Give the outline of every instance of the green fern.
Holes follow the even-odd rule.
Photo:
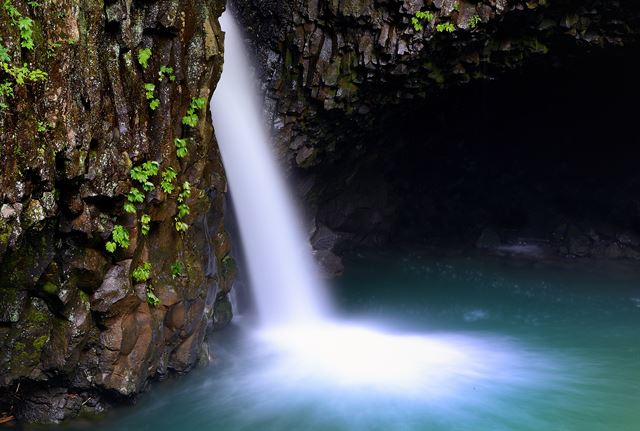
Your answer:
[[[162,66],[160,67],[159,76],[159,81],[162,81],[163,78],[166,77],[171,81],[175,81],[176,78],[174,74],[174,70],[172,67]]]
[[[413,26],[415,31],[422,31],[424,27],[424,24],[428,23],[434,20],[435,16],[431,11],[419,11],[411,18],[411,22]]]
[[[151,49],[147,48],[143,48],[145,49],[140,49],[138,52],[138,61],[141,66],[146,70],[147,69],[149,64],[148,65],[149,59],[150,59],[152,54]]]
[[[17,25],[20,31],[21,46],[29,50],[33,50],[35,46],[34,47],[33,34],[33,19],[26,17],[20,17],[17,22]]]
[[[144,86],[146,99],[149,101],[149,106],[151,110],[156,110],[159,105],[160,105],[160,101],[155,97],[155,85],[151,83],[145,83]]]
[[[150,230],[150,225],[151,217],[147,214],[143,214],[140,219],[141,225],[141,234],[144,236],[148,235],[148,234]]]
[[[478,15],[474,15],[468,18],[467,24],[470,30],[471,29],[475,29],[478,25],[482,21],[480,16]]]
[[[455,27],[453,23],[447,22],[445,23],[441,23],[436,26],[436,31],[439,32],[445,32],[452,33],[455,31]]]
[[[186,157],[188,153],[187,146],[187,140],[185,139],[175,138],[174,140],[174,144],[176,148],[176,155],[178,158],[182,158]]]
[[[156,306],[160,305],[161,301],[160,300],[155,294],[152,288],[148,287],[146,291],[146,295],[148,304],[155,307]]]
[[[115,225],[112,234],[112,241],[108,241],[105,246],[108,252],[114,253],[117,247],[118,246],[126,250],[129,246],[129,232],[123,226],[119,225]]]
[[[140,283],[147,282],[150,277],[152,266],[150,262],[144,262],[138,266],[134,269],[132,273],[132,277],[136,282]]]
[[[197,111],[205,107],[206,103],[206,99],[202,98],[192,98],[191,102],[186,115],[182,119],[182,124],[192,127],[196,127],[198,123],[198,116]]]
[[[174,279],[181,276],[182,274],[183,269],[183,265],[181,261],[176,261],[170,266],[170,270],[171,274]]]
[[[169,167],[163,171],[161,175],[162,179],[160,184],[161,188],[165,193],[170,194],[174,191],[175,187],[174,182],[177,176],[176,172],[173,168]]]

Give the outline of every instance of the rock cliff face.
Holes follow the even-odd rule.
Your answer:
[[[542,61],[549,65],[567,63],[569,59],[637,43],[640,26],[638,5],[631,1],[459,0],[385,0],[381,1],[339,0],[318,1],[238,0],[235,7],[249,29],[247,37],[252,41],[275,136],[281,156],[299,179],[300,192],[310,206],[312,239],[320,260],[339,270],[339,265],[334,254],[347,242],[363,245],[384,241],[394,234],[390,225],[396,222],[398,192],[373,166],[392,162],[391,155],[399,149],[380,148],[380,137],[403,122],[407,114],[423,108],[438,112],[436,104],[446,104],[446,92],[478,82],[499,79],[512,70],[526,71],[530,64]],[[460,120],[474,116],[468,107],[461,107]],[[423,119],[425,129],[438,120]]]
[[[127,400],[143,390],[151,380],[187,371],[208,356],[203,339],[213,313],[219,327],[229,319],[226,295],[233,279],[234,266],[223,221],[223,205],[226,184],[207,105],[222,69],[223,37],[217,19],[224,9],[224,1],[172,0],[47,1],[36,4],[20,0],[9,0],[0,5],[0,86],[0,144],[2,160],[0,167],[0,411],[28,421],[56,421],[83,411],[98,412],[114,401]]]
[[[524,67],[531,58],[543,55],[563,59],[568,52],[628,44],[637,41],[640,24],[637,5],[630,1],[576,1],[554,2],[547,1],[493,0],[474,2],[455,0],[318,1],[240,0],[234,4],[248,31],[248,37],[253,41],[277,138],[290,163],[303,168],[334,159],[344,145],[353,141],[353,132],[366,133],[390,106],[421,98],[431,99],[439,90],[478,80],[494,79],[509,70]],[[418,11],[429,12],[428,17],[414,20]],[[344,130],[352,133],[345,137]]]

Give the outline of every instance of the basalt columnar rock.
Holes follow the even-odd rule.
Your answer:
[[[225,6],[223,1],[175,0],[45,1],[6,0],[0,7],[0,86],[0,145],[2,161],[0,168],[0,412],[29,421],[57,421],[84,411],[99,412],[114,402],[130,399],[145,389],[151,380],[192,369],[201,357],[205,332],[218,303],[227,320],[227,295],[233,280],[234,271],[216,269],[231,267],[230,246],[223,220],[223,204],[226,184],[207,105],[222,70],[223,36],[217,20]],[[132,169],[146,163],[148,178],[133,179]],[[177,154],[175,138],[187,148],[187,155]],[[133,187],[141,193],[132,197]]]
[[[314,245],[323,261],[345,241],[371,245],[390,236],[389,220],[395,220],[397,195],[376,169],[368,169],[377,157],[391,159],[392,148],[375,146],[385,131],[400,124],[416,104],[439,100],[446,91],[480,81],[498,79],[508,71],[525,69],[533,60],[545,58],[549,64],[596,51],[636,43],[640,32],[640,11],[635,1],[574,0],[570,1],[526,0],[390,0],[376,1],[350,0],[237,0],[234,5],[248,30],[247,37],[253,45],[270,118],[280,155],[300,180],[300,192],[310,208],[312,237],[321,238]],[[474,114],[468,110],[459,113],[461,120]],[[433,122],[425,118],[424,126],[427,130]],[[338,240],[325,240],[338,235]]]
[[[388,106],[419,98],[431,98],[439,89],[455,86],[477,80],[496,78],[506,71],[525,66],[528,59],[539,55],[564,56],[571,47],[586,49],[622,45],[637,41],[640,31],[640,17],[637,4],[631,1],[590,1],[502,0],[473,1],[455,0],[317,1],[241,0],[233,3],[248,30],[247,36],[253,43],[269,109],[280,148],[290,163],[301,168],[310,167],[340,155],[341,146],[353,141],[353,136],[346,136],[342,131],[365,132]],[[418,11],[429,12],[428,18],[415,18]]]

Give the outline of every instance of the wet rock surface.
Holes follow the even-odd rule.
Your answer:
[[[216,295],[224,302],[235,276],[230,270],[219,276],[218,268],[230,259],[223,218],[226,183],[206,103],[197,113],[197,126],[187,128],[181,121],[194,97],[209,100],[222,70],[223,38],[217,19],[224,9],[224,2],[183,0],[80,2],[41,2],[41,7],[11,0],[18,13],[33,20],[33,49],[22,48],[20,32],[5,8],[0,10],[0,42],[7,51],[13,65],[27,64],[48,74],[46,79],[19,85],[6,73],[0,73],[0,82],[10,81],[15,95],[1,99],[8,106],[0,111],[0,148],[3,161],[0,167],[0,411],[26,421],[51,422],[82,413],[98,413],[113,404],[134,399],[153,380],[188,371],[209,354],[200,354]],[[129,170],[146,161],[157,161],[161,170],[174,168],[176,188],[188,180],[192,192],[186,200],[191,212],[181,220],[189,227],[183,234],[175,229],[177,189],[169,193],[160,188],[160,173],[151,180],[155,185],[132,214],[122,210],[127,194],[134,185]],[[124,226],[129,235],[129,246],[110,253],[104,248],[116,225]],[[152,266],[147,282],[137,285],[130,275],[145,261]],[[188,155],[177,159],[174,137],[188,140]],[[158,105],[152,109],[145,85],[152,82]],[[142,233],[141,214],[150,215],[148,235]],[[151,288],[160,301],[154,306],[146,296]],[[138,59],[142,49],[151,50],[146,62]],[[170,269],[179,260],[180,271]]]

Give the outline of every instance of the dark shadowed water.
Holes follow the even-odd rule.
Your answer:
[[[117,409],[98,421],[72,422],[56,429],[73,430],[325,430],[429,430],[640,431],[640,278],[596,276],[582,272],[538,269],[529,265],[517,266],[477,259],[409,259],[369,258],[350,263],[347,273],[332,286],[345,322],[311,328],[293,328],[267,333],[254,330],[242,317],[229,329],[211,336],[212,349],[218,355],[214,365],[156,386],[133,407]]]

